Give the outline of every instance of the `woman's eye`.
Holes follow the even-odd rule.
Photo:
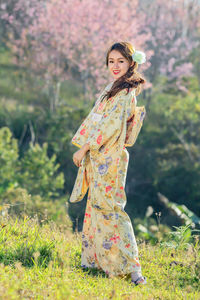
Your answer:
[[[121,63],[125,62],[121,60],[122,61],[118,61]],[[109,61],[109,63],[113,63],[113,61]]]

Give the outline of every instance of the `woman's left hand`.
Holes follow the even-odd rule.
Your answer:
[[[81,166],[81,162],[85,155],[85,152],[81,149],[77,151],[73,154],[73,161],[76,166],[79,167]]]
[[[73,154],[73,161],[76,166],[79,167],[81,166],[81,162],[84,157],[86,153],[89,149],[88,144],[85,144],[84,146]]]

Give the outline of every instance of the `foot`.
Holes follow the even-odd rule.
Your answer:
[[[142,276],[138,277],[135,281],[133,280],[130,281],[132,282],[136,285],[142,284],[143,285],[147,283],[147,278]]]

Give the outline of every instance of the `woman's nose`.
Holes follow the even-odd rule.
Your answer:
[[[118,62],[115,62],[114,65],[114,69],[117,69],[119,67]]]

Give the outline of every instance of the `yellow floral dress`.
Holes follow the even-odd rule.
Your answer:
[[[141,128],[145,114],[145,108],[136,106],[135,88],[128,93],[126,89],[121,91],[113,97],[107,100],[102,98],[106,91],[113,85],[111,84],[106,87],[97,100],[94,106],[89,114],[80,126],[72,139],[72,143],[80,148],[88,141],[90,149],[86,154],[79,169],[73,190],[69,200],[71,203],[81,201],[88,190],[88,196],[84,219],[82,235],[82,252],[81,261],[82,267],[97,268],[102,270],[109,275],[116,276],[121,276],[135,272],[141,273],[141,266],[138,257],[138,250],[131,221],[124,209],[127,201],[126,197],[125,188],[126,177],[129,159],[129,154],[126,148],[134,144]]]

